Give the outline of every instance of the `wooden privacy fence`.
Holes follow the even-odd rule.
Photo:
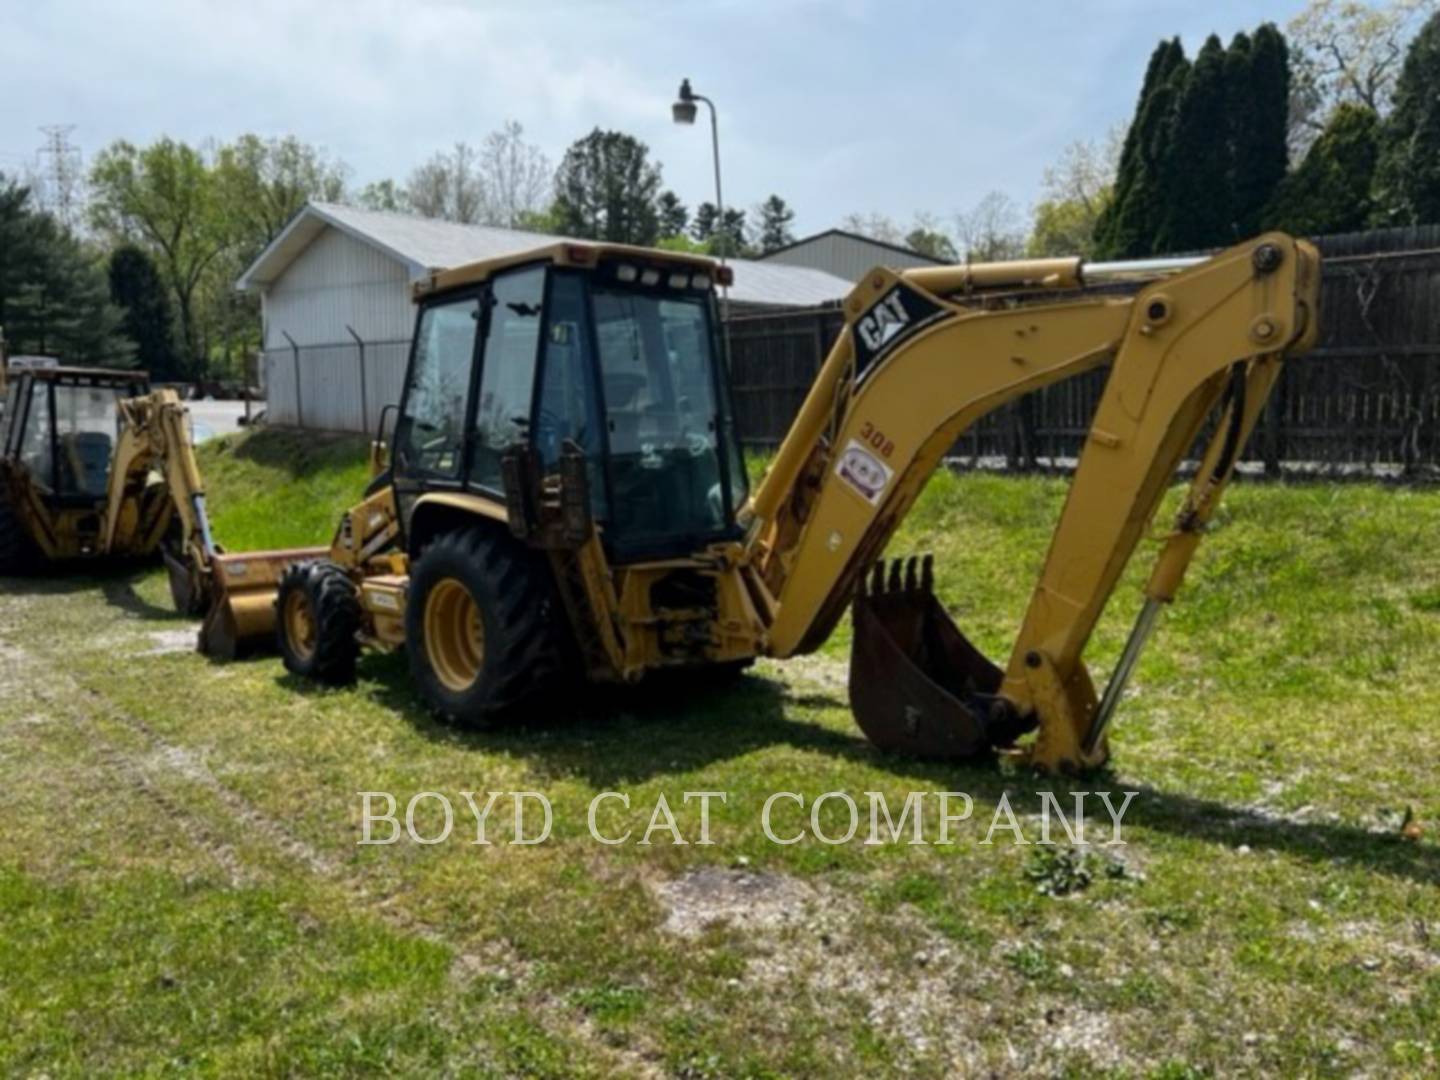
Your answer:
[[[1325,257],[1321,304],[1322,337],[1316,350],[1287,365],[1245,454],[1246,461],[1263,462],[1268,472],[1295,469],[1337,473],[1424,475],[1440,473],[1440,225],[1322,237],[1317,241]],[[771,448],[781,441],[844,322],[838,307],[804,312],[736,318],[730,322],[732,376],[740,436],[749,448]],[[1071,466],[1077,458],[1108,374],[1102,369],[1056,384],[990,413],[958,441],[953,454],[969,463],[1020,470]]]

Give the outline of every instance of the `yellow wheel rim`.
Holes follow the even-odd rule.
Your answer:
[[[463,692],[469,689],[479,677],[484,660],[484,632],[479,608],[467,588],[455,578],[443,578],[430,589],[425,600],[423,619],[425,649],[432,668],[443,685],[450,691]]]
[[[314,616],[309,599],[304,593],[298,590],[293,590],[286,596],[283,614],[286,636],[292,649],[301,660],[308,660],[314,655],[316,642],[316,628]]]

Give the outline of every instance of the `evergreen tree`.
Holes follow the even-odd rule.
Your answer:
[[[794,212],[783,199],[773,193],[759,208],[760,220],[758,242],[761,251],[767,253],[783,248],[794,242],[794,236],[790,229],[794,216]]]
[[[1157,230],[1152,251],[1185,251],[1217,246],[1232,234],[1235,214],[1231,184],[1230,126],[1232,105],[1227,90],[1226,49],[1213,33],[1199,51],[1178,99],[1174,121],[1173,136],[1160,161],[1161,227]]]
[[[8,349],[17,354],[29,353],[58,356],[67,363],[85,365],[132,366],[133,345],[119,332],[121,314],[109,301],[105,275],[77,238],[50,215],[38,212],[31,206],[29,189],[0,176],[0,326],[4,326]]]
[[[563,232],[570,236],[649,246],[658,239],[660,227],[658,201],[662,179],[660,167],[649,160],[648,146],[628,134],[596,129],[569,147],[557,172],[555,209]]]
[[[689,220],[689,211],[675,192],[666,189],[658,198],[659,232],[660,238],[667,239],[683,235]]]
[[[690,229],[691,235],[697,242],[704,244],[709,242],[716,232],[718,220],[718,211],[715,204],[707,201],[699,204],[696,209]]]
[[[750,254],[749,241],[749,232],[745,211],[728,207],[724,212],[723,223],[716,231],[710,243],[712,253],[729,257],[742,257]]]
[[[1410,44],[1395,90],[1393,109],[1385,122],[1376,179],[1376,218],[1383,223],[1398,225],[1440,223],[1440,89],[1440,12],[1430,17]]]
[[[1158,44],[1149,61],[1136,110],[1122,149],[1114,197],[1097,220],[1095,239],[1097,255],[1103,258],[1120,258],[1151,254],[1155,249],[1155,237],[1161,224],[1163,207],[1159,200],[1159,164],[1165,158],[1173,126],[1175,102],[1189,68],[1178,37]]]
[[[1295,171],[1280,184],[1265,217],[1264,226],[1283,229],[1295,234],[1309,236],[1362,229],[1373,213],[1371,191],[1379,149],[1380,122],[1373,110],[1358,104],[1346,103],[1339,105],[1328,124]]]
[[[1291,79],[1287,44],[1283,35],[1272,23],[1261,24],[1243,51],[1243,65],[1231,60],[1230,111],[1233,132],[1231,188],[1234,202],[1233,227],[1229,235],[1217,239],[1217,243],[1231,243],[1254,235],[1263,229],[1265,212],[1286,174]],[[1234,43],[1230,49],[1240,59]]]
[[[123,311],[122,332],[135,344],[138,363],[160,381],[171,381],[183,378],[184,373],[175,344],[173,312],[168,291],[152,259],[139,246],[126,243],[111,253],[108,266],[109,297]]]

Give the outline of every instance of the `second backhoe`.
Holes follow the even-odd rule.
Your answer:
[[[203,487],[185,406],[172,388],[152,389],[144,372],[57,366],[10,371],[0,426],[0,576],[30,572],[51,564],[163,556],[175,605],[182,613],[199,614],[211,604],[210,563],[220,550],[211,537]]]
[[[548,691],[579,680],[631,682],[664,668],[736,669],[758,656],[791,657],[818,649],[853,604],[852,706],[861,728],[880,748],[933,757],[1012,752],[1047,770],[1087,768],[1106,759],[1106,728],[1160,607],[1172,600],[1279,371],[1316,340],[1319,257],[1311,245],[1272,233],[1203,260],[1089,265],[1076,258],[870,272],[844,301],[845,326],[765,477],[751,493],[734,428],[713,290],[723,271],[696,257],[601,244],[563,244],[436,274],[417,288],[418,321],[396,428],[367,499],[344,517],[329,549],[215,558],[216,605],[205,624],[211,651],[228,652],[273,633],[291,671],[335,682],[352,677],[359,648],[405,649],[419,692],[440,715],[462,723],[546,706]],[[1041,574],[1009,656],[996,664],[966,640],[934,596],[928,560],[882,561],[888,542],[956,438],[988,411],[1044,386],[1107,365],[1109,374]],[[1099,616],[1183,460],[1196,454],[1194,482],[1154,564],[1139,622],[1102,695],[1081,656]]]

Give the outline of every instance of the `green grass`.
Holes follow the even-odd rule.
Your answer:
[[[200,465],[205,482],[212,527],[217,539],[231,551],[324,544],[330,541],[342,512],[360,500],[370,475],[365,461],[367,441],[359,436],[267,431],[261,437],[229,436],[209,440],[199,447]]]
[[[183,648],[194,625],[168,613],[158,572],[0,585],[0,776],[11,812],[0,841],[0,1072],[58,1076],[96,1073],[813,1076],[906,1070],[924,1075],[1434,1075],[1440,1068],[1440,683],[1440,493],[1376,486],[1238,486],[1140,667],[1113,731],[1114,771],[1073,786],[979,765],[945,765],[880,757],[858,736],[845,706],[845,629],[819,656],[761,668],[729,689],[595,696],[582,713],[486,732],[457,732],[430,719],[410,689],[402,657],[366,657],[354,688],[325,690],[293,680],[273,658],[217,666]],[[1066,489],[1059,479],[938,475],[891,549],[936,551],[941,597],[981,648],[1003,659]],[[216,535],[231,548],[323,543],[364,486],[363,443],[265,432],[202,448]],[[881,793],[896,807],[911,790],[969,792],[976,808],[953,846],[770,844],[760,829],[760,805],[775,791]],[[1038,790],[1135,790],[1123,848],[1076,851],[978,844],[1000,798],[1011,799],[1033,840]],[[435,846],[358,847],[360,790],[444,791],[457,801],[456,838]],[[727,791],[710,813],[712,845],[596,845],[585,830],[589,800],[606,789],[631,795],[598,814],[607,833],[643,832],[662,792],[692,842],[699,822],[683,791]],[[541,790],[554,802],[554,836],[541,846],[508,847],[509,809],[496,809],[488,847],[477,846],[459,791]],[[1091,661],[1103,677],[1138,605],[1148,542],[1098,630]],[[1428,831],[1417,844],[1397,835],[1407,806]],[[423,831],[439,827],[433,805],[416,817]]]

